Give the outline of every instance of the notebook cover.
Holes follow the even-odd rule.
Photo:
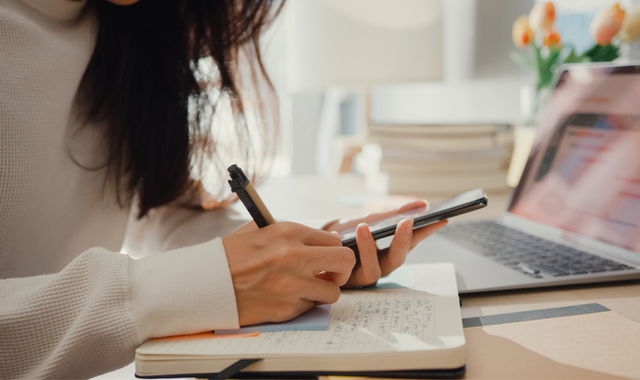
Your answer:
[[[463,377],[466,371],[466,366],[453,369],[442,369],[394,371],[374,371],[368,372],[364,371],[344,372],[319,371],[315,372],[296,371],[286,372],[240,372],[233,376],[223,378],[244,379],[317,379],[318,376],[349,376],[379,378],[417,379],[422,378],[427,379],[455,379]],[[167,378],[177,378],[192,377],[208,379],[221,379],[214,373],[207,374],[180,374],[165,376],[144,376],[134,375],[138,378],[144,379]]]

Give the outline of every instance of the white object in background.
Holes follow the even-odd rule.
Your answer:
[[[456,81],[464,81],[472,79],[474,75],[475,56],[476,6],[476,0],[446,0],[442,2],[443,10],[443,75],[445,82]]]
[[[388,190],[389,178],[388,173],[381,172],[380,168],[380,164],[382,157],[382,151],[380,145],[368,143],[363,145],[361,153],[356,158],[356,167],[358,171],[364,175],[365,181],[365,187],[369,193],[376,194],[386,194]]]
[[[307,93],[295,93],[291,95],[291,122],[292,126],[291,131],[291,175],[307,175],[316,174],[317,147],[318,141],[318,123],[322,110],[324,95],[319,92],[311,92]]]
[[[288,2],[286,7],[290,9],[287,15],[290,19],[288,34],[288,46],[290,54],[286,65],[289,69],[287,82],[290,91],[321,91],[331,85],[348,86],[359,86],[380,83],[433,80],[438,80],[442,78],[441,33],[441,1],[425,0],[314,0]]]
[[[476,79],[464,82],[426,82],[381,86],[377,86],[372,89],[370,97],[371,122],[381,124],[513,124],[522,121],[520,98],[520,88],[529,81],[524,77],[505,77]]]
[[[334,142],[335,137],[340,134],[340,104],[345,98],[347,94],[344,89],[337,87],[331,87],[325,91],[323,103],[318,126],[318,133],[316,151],[316,164],[317,174],[321,176],[330,176],[338,173],[341,161],[335,151]]]

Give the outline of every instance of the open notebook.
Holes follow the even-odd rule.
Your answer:
[[[465,345],[454,268],[452,264],[431,264],[409,265],[401,268],[403,281],[389,282],[380,287],[344,291],[331,310],[329,329],[324,331],[286,331],[262,333],[252,337],[222,337],[207,339],[154,340],[146,342],[136,350],[136,376],[144,378],[180,376],[219,378],[240,377],[275,377],[280,378],[319,375],[349,375],[393,377],[458,377],[464,375]],[[407,288],[407,278],[414,284]]]

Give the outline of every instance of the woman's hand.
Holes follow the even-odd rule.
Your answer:
[[[335,303],[339,297],[341,286],[347,282],[355,264],[355,256],[352,250],[342,246],[340,239],[332,233],[289,222],[280,222],[259,229],[253,221],[244,226],[222,239],[228,260],[235,291],[240,325],[248,325],[266,322],[279,322],[291,319],[319,304]]]
[[[382,213],[371,214],[362,218],[334,222],[324,227],[325,230],[338,232],[350,228],[356,227],[357,252],[360,258],[347,282],[342,286],[346,288],[371,285],[376,283],[378,279],[387,275],[404,263],[407,253],[420,242],[446,225],[447,221],[441,221],[413,231],[413,221],[409,219],[402,220],[398,225],[391,244],[388,248],[379,250],[367,224],[387,217],[414,209],[427,207],[427,203],[423,201],[413,201],[394,210]]]

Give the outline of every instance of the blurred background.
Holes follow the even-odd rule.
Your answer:
[[[266,67],[280,97],[284,146],[274,169],[274,176],[334,176],[345,172],[365,176],[370,190],[393,193],[403,192],[429,196],[471,187],[484,187],[490,191],[506,190],[517,183],[520,162],[525,158],[534,133],[535,119],[531,114],[535,77],[509,57],[516,48],[512,38],[514,20],[529,13],[537,1],[524,0],[289,0],[279,18],[262,40]],[[588,28],[595,15],[616,2],[603,0],[555,0],[555,27],[562,37],[562,42],[583,51],[594,43]],[[640,59],[638,42],[622,46],[619,61]],[[638,9],[640,0],[620,1],[626,10]]]

